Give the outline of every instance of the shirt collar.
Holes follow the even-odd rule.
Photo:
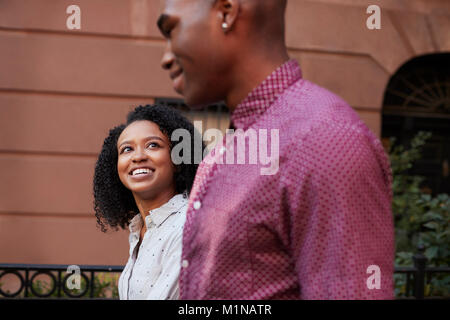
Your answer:
[[[183,206],[187,205],[188,199],[182,194],[178,194],[173,197],[166,203],[160,207],[149,211],[149,215],[145,216],[145,222],[148,230],[152,222],[159,227],[170,215],[179,211]],[[143,225],[141,214],[137,214],[130,222],[129,227],[130,232],[133,233],[140,232]]]
[[[278,68],[257,87],[239,104],[231,115],[231,127],[233,127],[246,130],[265,112],[284,91],[297,81],[302,78],[302,74],[298,61],[291,59]]]

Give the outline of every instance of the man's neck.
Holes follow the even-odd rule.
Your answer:
[[[289,60],[287,53],[268,59],[261,59],[253,58],[241,63],[239,66],[234,69],[234,75],[235,75],[232,88],[226,98],[226,103],[230,111],[233,112],[240,103],[258,86],[279,67]]]

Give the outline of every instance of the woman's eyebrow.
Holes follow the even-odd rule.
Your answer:
[[[148,141],[149,140],[159,140],[163,142],[166,142],[161,137],[157,136],[149,136],[148,138],[147,136],[144,140]],[[119,149],[122,145],[127,144],[131,144],[132,142],[128,140],[124,141],[118,145],[118,147]]]
[[[160,138],[162,137],[156,136],[150,136],[145,139],[147,140],[155,140],[153,139],[159,140],[163,142],[164,142],[164,139]]]
[[[132,143],[129,141],[124,141],[118,145],[118,147],[119,149],[122,145]]]

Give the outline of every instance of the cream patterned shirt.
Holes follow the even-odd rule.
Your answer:
[[[180,270],[182,246],[182,236],[186,213],[188,199],[181,194],[177,194],[165,204],[159,208],[150,211],[145,220],[147,230],[138,251],[137,247],[143,222],[140,213],[131,220],[129,227],[130,231],[129,239],[130,247],[130,256],[119,279],[118,287],[120,300],[156,300],[179,299],[179,287],[178,283]]]

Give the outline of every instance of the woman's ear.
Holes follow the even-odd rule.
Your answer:
[[[225,34],[230,31],[236,23],[239,12],[240,4],[240,0],[217,0],[216,4],[216,8],[219,13],[219,19],[220,26]]]

